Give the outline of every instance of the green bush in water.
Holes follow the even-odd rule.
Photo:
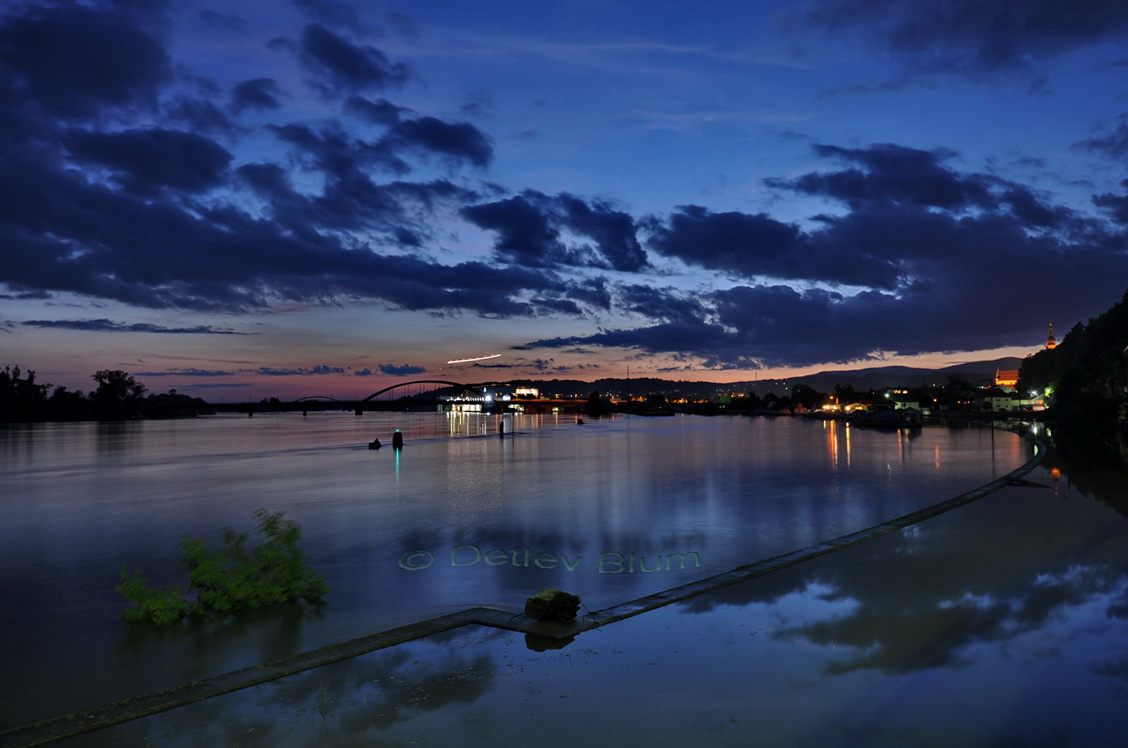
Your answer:
[[[184,599],[183,591],[179,585],[163,590],[150,587],[147,579],[139,568],[131,572],[124,565],[121,569],[120,582],[114,589],[134,605],[123,613],[123,620],[134,622],[149,622],[159,625],[165,625],[179,620],[192,612],[191,607]]]
[[[255,515],[258,521],[256,546],[248,547],[249,535],[226,527],[221,534],[223,546],[211,551],[202,539],[186,537],[179,543],[184,555],[182,562],[188,574],[188,590],[176,586],[166,589],[153,588],[140,570],[130,570],[123,565],[116,590],[133,605],[122,614],[125,620],[165,625],[189,616],[207,616],[257,608],[299,599],[319,602],[329,591],[323,576],[305,567],[302,552],[297,546],[301,533],[300,525],[284,518],[284,512],[271,513],[260,509]]]

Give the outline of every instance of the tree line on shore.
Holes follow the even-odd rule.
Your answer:
[[[1058,345],[1038,352],[1026,358],[1021,366],[1018,387],[1025,390],[1050,391],[1049,421],[1070,437],[1071,442],[1099,452],[1118,452],[1128,456],[1128,290],[1122,299],[1107,311],[1085,323],[1078,322]]]
[[[204,400],[177,393],[174,389],[164,393],[147,394],[147,388],[128,373],[120,370],[101,370],[90,376],[97,385],[89,394],[38,382],[34,370],[23,372],[19,366],[5,366],[0,372],[0,422],[21,422],[57,420],[126,420],[144,417],[153,418],[189,416],[210,411],[210,406]]]

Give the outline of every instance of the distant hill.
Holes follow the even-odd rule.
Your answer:
[[[822,372],[792,379],[793,384],[805,384],[818,391],[829,392],[837,385],[848,385],[859,391],[889,387],[923,387],[933,385],[947,385],[951,379],[957,376],[972,384],[993,384],[997,370],[1019,370],[1023,360],[1014,356],[985,361],[967,362],[937,369],[930,369],[899,366],[878,367],[865,369]]]
[[[759,395],[771,392],[781,396],[797,385],[804,384],[820,392],[833,392],[836,385],[850,386],[859,391],[889,387],[918,387],[948,384],[951,378],[958,376],[973,384],[992,384],[997,370],[1019,370],[1023,360],[1014,356],[991,360],[968,362],[938,369],[892,366],[850,370],[827,371],[793,378],[770,380],[752,380],[724,383],[695,380],[671,380],[656,378],[604,378],[592,382],[570,379],[534,380],[506,380],[513,384],[536,387],[546,396],[586,396],[594,391],[613,396],[660,394],[672,397],[704,398],[730,392],[754,392]]]

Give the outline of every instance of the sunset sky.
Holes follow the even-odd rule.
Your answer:
[[[1128,7],[1122,0],[1026,0],[592,1],[312,0],[5,0],[0,14],[0,363],[36,370],[40,381],[88,391],[96,369],[125,369],[154,391],[173,389],[217,401],[324,394],[355,398],[407,379],[597,378],[622,375],[733,381],[893,363],[927,366],[1034,352],[1053,322],[1058,337],[1118,302],[1128,288]],[[498,353],[497,358],[452,365],[445,361]]]

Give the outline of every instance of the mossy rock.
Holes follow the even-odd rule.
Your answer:
[[[546,588],[526,600],[524,614],[529,617],[544,621],[571,621],[576,618],[581,602],[580,597],[553,588]]]

